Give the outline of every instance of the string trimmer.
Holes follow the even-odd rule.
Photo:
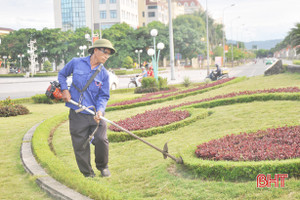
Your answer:
[[[168,157],[175,161],[175,162],[179,164],[183,164],[183,160],[181,156],[178,158],[169,154],[168,151],[168,146],[166,142],[163,148],[164,149],[161,149],[151,144],[145,140],[139,137],[128,130],[109,120],[102,116],[100,116],[100,119],[114,126],[127,133],[136,139],[143,142],[144,143],[158,151],[162,153],[165,160]],[[80,108],[76,111],[79,112],[80,112],[84,110],[95,116],[96,114],[95,112],[91,110],[87,107],[78,103],[73,100],[71,100],[68,102]],[[53,99],[57,99],[61,98],[61,95],[50,95],[50,88],[57,93],[57,85],[59,84],[54,84],[54,82],[53,81],[47,90],[46,95],[51,98]],[[85,142],[83,146],[86,147],[92,140],[96,132],[95,130]],[[48,95],[47,93],[48,91]]]

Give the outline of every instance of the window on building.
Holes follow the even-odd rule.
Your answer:
[[[117,18],[117,11],[115,10],[110,10],[110,18]]]
[[[195,3],[193,1],[191,4],[191,7],[194,7],[195,5]]]
[[[100,0],[100,2],[98,3],[102,4],[106,4],[106,0]]]
[[[155,17],[155,12],[148,12],[148,17]]]
[[[142,17],[145,17],[145,12],[143,11],[142,13]]]
[[[157,6],[148,6],[148,9],[157,9]]]
[[[106,19],[106,11],[100,11],[100,19]]]
[[[110,4],[115,4],[116,2],[116,0],[110,0]]]
[[[188,3],[187,2],[183,4],[185,5],[183,6],[188,7]]]

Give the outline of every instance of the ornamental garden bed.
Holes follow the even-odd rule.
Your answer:
[[[93,179],[86,179],[79,172],[75,161],[67,123],[64,123],[54,135],[54,144],[57,154],[54,158],[50,150],[44,151],[48,146],[47,142],[48,132],[60,119],[55,118],[52,125],[45,121],[44,125],[50,125],[39,131],[44,133],[43,138],[33,147],[37,153],[38,158],[52,175],[69,186],[94,199],[187,199],[200,199],[232,199],[236,198],[245,199],[285,198],[288,196],[292,199],[297,199],[299,195],[299,181],[297,177],[300,162],[299,158],[280,160],[250,161],[204,160],[195,156],[196,145],[223,137],[229,133],[239,133],[241,129],[246,132],[254,132],[259,129],[265,130],[273,125],[294,123],[298,123],[298,114],[300,110],[298,103],[300,99],[299,91],[295,93],[280,91],[271,93],[249,94],[218,99],[210,99],[218,94],[222,94],[221,90],[193,97],[189,97],[196,103],[188,105],[183,105],[171,111],[184,110],[189,112],[190,116],[180,121],[174,122],[168,125],[133,131],[134,133],[143,132],[147,136],[151,136],[150,130],[159,134],[158,130],[176,124],[182,125],[182,122],[187,121],[202,113],[208,115],[201,120],[197,119],[192,123],[179,129],[164,130],[166,134],[162,134],[147,138],[150,143],[162,147],[167,140],[171,155],[182,156],[184,163],[183,167],[177,165],[173,168],[182,168],[173,174],[168,171],[169,167],[175,165],[170,159],[163,160],[161,154],[147,147],[139,141],[132,141],[110,144],[110,161],[109,165],[112,175],[109,179],[100,178],[100,172],[95,171],[97,176]],[[300,84],[299,76],[289,75],[282,82],[281,75],[274,77],[260,77],[250,78],[244,82],[223,88],[227,91],[233,91],[235,87],[241,90],[253,90],[257,87],[264,88],[296,86]],[[259,189],[255,188],[256,176],[261,173],[265,174],[284,173],[288,173],[289,177],[286,181],[285,189],[271,188]],[[112,119],[116,116],[121,119],[125,119],[129,112],[140,113],[143,108],[134,108],[129,110],[105,113],[108,119]],[[126,141],[125,133],[108,130],[108,137],[115,136],[116,140],[120,139],[119,135],[124,135]],[[170,99],[169,105],[179,105],[182,100]],[[215,125],[216,121],[228,119],[221,127]],[[280,110],[280,115],[276,116],[268,111]],[[261,123],[263,118],[268,123]],[[202,100],[210,98],[209,102]],[[204,178],[208,181],[198,180]],[[209,181],[212,179],[222,181]],[[226,180],[233,180],[236,182],[230,182]],[[235,120],[238,116],[242,119]],[[252,126],[254,121],[259,121]],[[204,98],[196,99],[200,96]],[[34,140],[39,140],[38,136]],[[255,130],[251,129],[255,126]],[[176,173],[179,177],[175,177]]]
[[[166,93],[165,95],[163,90],[161,93],[159,93],[163,95],[146,96],[142,96],[142,97],[131,100],[121,102],[113,104],[107,106],[106,111],[106,112],[115,110],[128,109],[136,107],[154,104],[163,102],[168,101],[179,99],[190,96],[203,93],[215,89],[228,85],[240,82],[246,79],[245,77],[236,78],[234,77],[232,78],[222,79],[209,84],[201,85],[197,87],[189,89],[176,92],[165,91]]]
[[[285,126],[285,127],[274,128],[265,130],[260,130],[255,133],[242,133],[238,135],[228,135],[222,138],[214,140],[198,145],[195,151],[196,156],[203,159],[208,160],[212,160],[219,161],[217,160],[240,161],[251,161],[274,160],[280,160],[291,159],[300,157],[300,126],[295,126],[289,127]]]
[[[236,103],[249,102],[253,101],[276,100],[283,100],[298,99],[299,95],[298,94],[290,96],[287,94],[292,93],[299,93],[300,89],[297,87],[286,87],[288,88],[267,89],[263,90],[235,92],[231,93],[203,99],[196,101],[187,102],[176,105],[169,106],[152,110],[149,110],[131,117],[115,122],[116,123],[126,129],[132,131],[141,130],[136,133],[140,136],[150,136],[154,134],[170,131],[170,126],[176,121],[178,125],[181,121],[191,116],[191,114],[186,110],[187,108],[212,107],[224,104],[225,105]],[[117,133],[111,134],[110,132],[109,137],[112,141],[121,141],[133,139],[132,137],[127,137],[123,135],[125,134],[120,135],[121,139],[117,139],[118,135]],[[110,124],[109,129],[113,132],[120,132],[120,130]],[[195,121],[197,121],[193,118],[185,121],[189,121],[189,123],[181,123],[180,127],[187,125]],[[202,119],[209,115],[208,110],[205,116],[201,115],[196,117],[198,119]],[[171,124],[168,128],[164,128],[163,126]],[[160,127],[159,130],[155,130],[157,126]],[[177,124],[175,127],[180,128]],[[146,129],[152,129],[150,131]],[[173,110],[176,108],[176,111]]]

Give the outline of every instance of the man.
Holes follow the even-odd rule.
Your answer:
[[[141,71],[143,72],[139,75],[139,77],[138,81],[141,83],[143,78],[146,77],[147,77],[147,69],[146,71],[145,67],[141,67]]]
[[[95,144],[95,161],[97,169],[100,171],[103,177],[110,177],[110,172],[108,168],[108,150],[109,144],[106,131],[107,127],[105,121],[99,119],[104,115],[105,110],[109,96],[109,76],[107,71],[103,65],[111,55],[115,53],[115,50],[110,41],[105,39],[101,39],[94,42],[93,46],[88,49],[88,52],[92,55],[81,58],[74,58],[59,72],[58,77],[62,92],[62,99],[66,102],[66,106],[70,108],[69,119],[70,130],[74,152],[79,170],[86,177],[94,177],[95,174],[91,166],[90,157],[90,148],[89,144],[86,148],[82,146],[95,129],[96,131],[92,144]],[[87,111],[75,112],[79,107],[67,102],[71,99],[87,107],[91,106],[94,110],[96,114],[95,116],[90,115]],[[66,80],[73,73],[72,84],[69,92]]]

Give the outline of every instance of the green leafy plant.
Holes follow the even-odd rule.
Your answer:
[[[50,71],[51,71],[52,67],[51,63],[49,63],[51,62],[47,60],[43,63],[44,69],[47,73]]]
[[[0,101],[0,117],[5,117],[21,115],[28,114],[29,112],[29,110],[25,107],[21,105],[15,104],[14,103],[10,98],[11,97],[9,97],[2,101]]]
[[[159,90],[168,90],[169,89],[168,84],[167,78],[163,78],[159,76],[158,79],[158,86]]]
[[[182,83],[185,87],[189,87],[190,86],[192,82],[191,82],[189,77],[184,77],[183,83]]]

